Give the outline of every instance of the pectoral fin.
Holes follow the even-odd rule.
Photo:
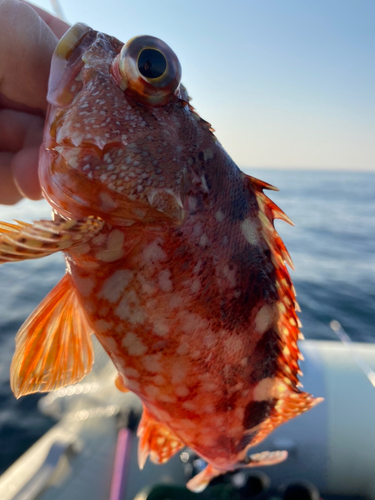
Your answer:
[[[43,220],[30,224],[18,221],[14,224],[0,222],[0,263],[11,262],[40,258],[65,249],[82,244],[100,231],[104,223],[100,218],[88,217],[87,219],[81,220],[65,220],[51,221]]]
[[[16,348],[11,367],[11,387],[16,397],[36,392],[44,392],[54,390],[79,381],[91,370],[94,356],[91,338],[92,333],[74,287],[72,285],[70,275],[67,274],[47,296],[26,321],[16,336]]]

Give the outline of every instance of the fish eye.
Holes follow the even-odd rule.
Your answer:
[[[117,83],[124,92],[127,95],[139,103],[149,106],[163,106],[177,99],[181,76],[181,67],[177,57],[170,47],[161,40],[157,38],[149,36],[140,36],[132,39],[123,46],[120,53],[113,63],[112,69],[112,73]]]
[[[139,55],[138,60],[138,68],[141,75],[148,79],[152,79],[159,78],[164,74],[167,68],[167,61],[162,53],[155,49],[143,49]]]

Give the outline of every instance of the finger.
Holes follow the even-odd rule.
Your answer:
[[[0,112],[0,150],[14,153],[22,149],[24,147],[41,145],[42,140],[44,121],[42,117],[37,116],[22,112],[6,109],[2,109]]]
[[[45,116],[45,111],[41,109],[31,107],[12,100],[8,98],[3,94],[0,91],[0,110],[3,109],[11,109],[24,112],[29,114],[33,114],[41,116]]]
[[[17,187],[19,192],[25,197],[34,200],[42,199],[41,189],[38,174],[39,147],[30,147],[22,150],[13,156],[11,164],[13,177],[14,177],[14,182]]]
[[[11,153],[5,152],[7,153],[0,153],[0,203],[6,205],[12,205],[18,202],[22,197],[22,196],[15,184],[12,171],[11,165],[14,155]]]
[[[65,32],[70,28],[70,25],[62,20],[56,17],[42,9],[30,3],[23,0],[21,2],[25,3],[34,9],[36,13],[40,16],[47,25],[56,36],[59,40]]]
[[[0,92],[12,100],[36,108],[47,109],[46,97],[51,57],[58,40],[51,30],[32,8],[25,3],[14,0],[0,0]]]

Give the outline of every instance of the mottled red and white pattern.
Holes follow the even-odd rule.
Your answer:
[[[209,467],[189,484],[193,490],[202,489],[211,477],[236,467],[277,463],[286,457],[286,452],[264,453],[247,457],[248,449],[262,440],[278,425],[314,406],[318,401],[298,389],[299,332],[294,290],[285,263],[291,264],[290,258],[273,225],[274,218],[289,219],[262,193],[269,185],[242,173],[219,144],[208,123],[199,117],[189,103],[182,85],[168,104],[156,107],[143,105],[128,97],[115,77],[118,73],[117,62],[122,45],[117,39],[88,29],[62,62],[52,64],[50,107],[40,174],[44,193],[56,212],[67,218],[77,219],[93,216],[104,220],[102,229],[82,244],[65,250],[69,281],[76,291],[90,327],[111,357],[120,374],[117,386],[130,389],[142,399],[145,409],[140,428],[140,464],[144,463],[149,453],[154,462],[163,462],[186,444],[209,462]]]

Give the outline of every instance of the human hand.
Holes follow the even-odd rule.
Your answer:
[[[38,158],[42,137],[47,104],[46,97],[51,58],[58,40],[70,26],[39,8],[18,0],[0,0],[0,165],[0,204],[14,204],[24,196],[34,200],[42,197],[38,176]]]

